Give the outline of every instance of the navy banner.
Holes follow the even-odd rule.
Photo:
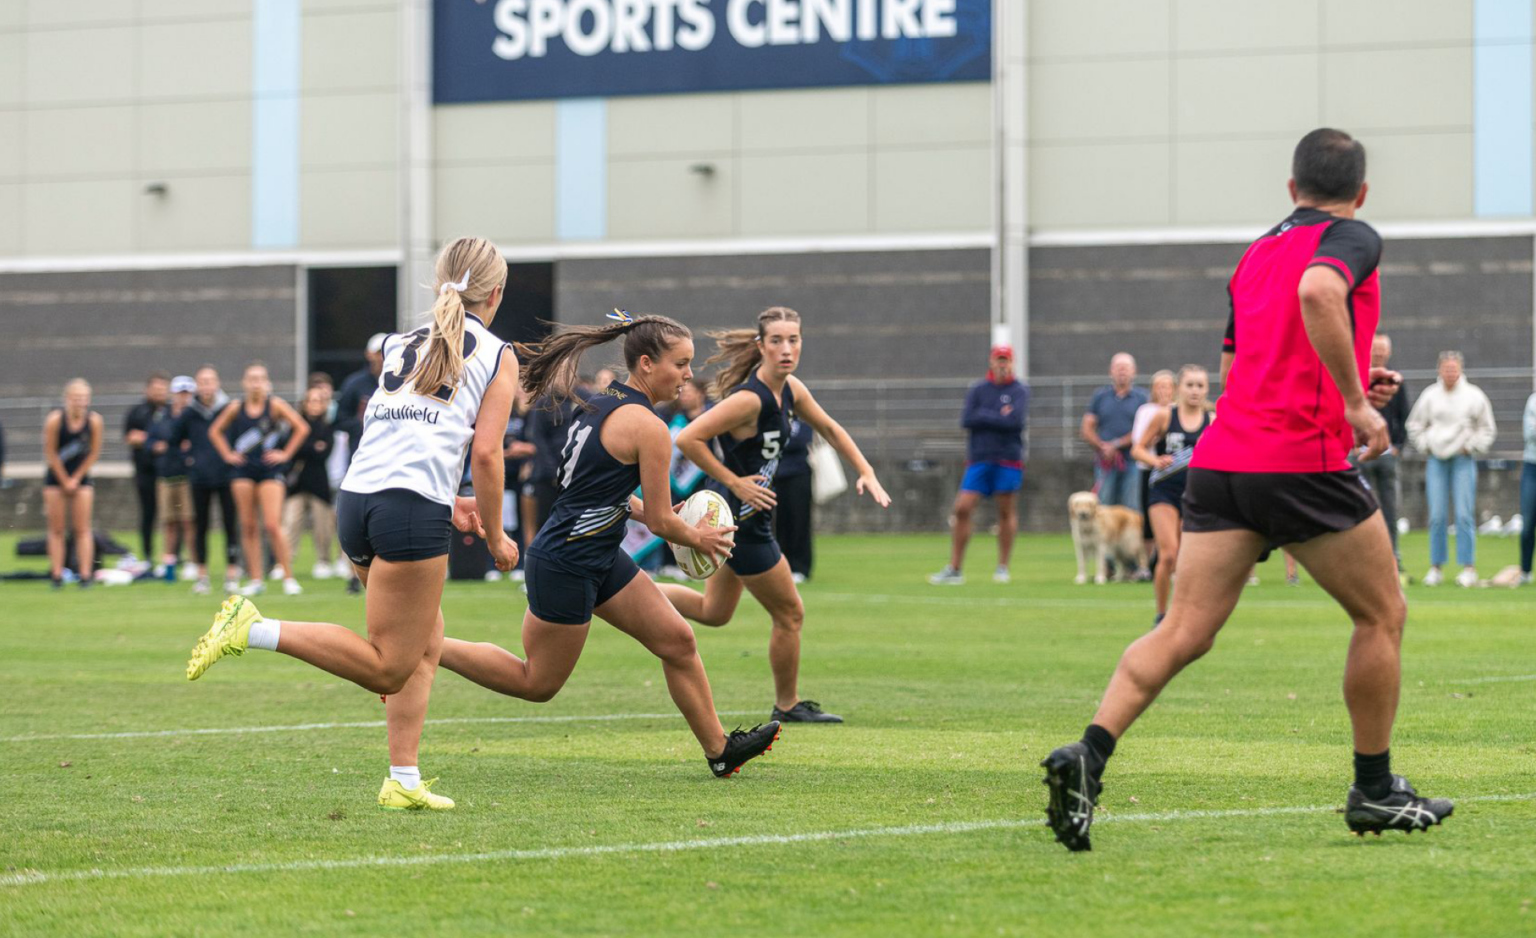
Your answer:
[[[434,100],[439,103],[900,83],[989,80],[991,76],[991,0],[434,0]]]

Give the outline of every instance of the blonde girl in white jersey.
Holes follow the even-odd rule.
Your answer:
[[[439,293],[429,326],[386,339],[379,387],[367,405],[360,444],[337,498],[338,539],[366,587],[367,639],[341,625],[263,619],[248,599],[230,596],[190,657],[186,675],[193,681],[220,658],[258,647],[291,655],[385,697],[391,769],[377,800],[384,809],[450,809],[453,801],[428,790],[434,780],[420,780],[417,752],[443,636],[440,600],[446,575],[451,523],[467,529],[471,515],[499,517],[503,487],[502,439],[518,381],[518,364],[510,348],[487,330],[503,297],[507,268],[498,247],[483,238],[461,238],[447,245],[438,256],[435,272]],[[486,530],[487,544],[499,570],[512,570],[518,550],[497,524]],[[466,449],[470,449],[476,499],[456,499],[456,488]]]

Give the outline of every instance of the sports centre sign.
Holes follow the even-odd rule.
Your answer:
[[[439,103],[879,84],[988,80],[991,76],[991,0],[434,0],[434,101]]]

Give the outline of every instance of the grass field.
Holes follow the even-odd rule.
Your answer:
[[[1068,855],[1041,824],[1044,794],[1035,764],[1051,748],[1079,735],[1122,648],[1150,624],[1150,586],[1073,587],[1071,549],[1062,536],[1024,538],[1009,586],[989,582],[991,541],[973,545],[973,584],[937,590],[922,580],[943,561],[940,537],[822,538],[816,578],[808,585],[802,692],[849,719],[844,727],[789,727],[775,750],[730,781],[714,780],[667,697],[658,665],[632,640],[599,624],[567,689],[545,706],[497,697],[445,672],[438,678],[421,766],[460,807],[446,814],[381,813],[372,802],[386,769],[379,698],[279,655],[256,653],[222,663],[195,685],[183,679],[184,656],[219,602],[159,584],[52,594],[44,584],[0,583],[0,934],[643,935],[1347,935],[1536,935],[1536,591],[1412,588],[1395,766],[1427,793],[1460,799],[1454,818],[1425,836],[1354,839],[1336,813],[1349,782],[1349,730],[1338,688],[1349,626],[1316,587],[1286,588],[1278,559],[1265,566],[1212,654],[1181,677],[1122,744],[1109,772],[1093,853]],[[703,655],[726,726],[763,720],[771,702],[764,613],[746,604],[732,625],[700,632]],[[522,595],[510,584],[452,584],[443,603],[450,634],[517,647]],[[361,602],[332,581],[262,602],[268,615],[361,624]],[[1511,540],[1482,543],[1484,573],[1514,561]],[[1424,540],[1411,537],[1405,552],[1423,558]]]

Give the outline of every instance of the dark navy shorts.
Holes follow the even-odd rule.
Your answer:
[[[343,551],[356,566],[368,567],[376,556],[390,562],[407,562],[427,560],[448,554],[452,533],[452,509],[407,489],[387,489],[376,493],[338,492],[335,504],[338,541]]]
[[[1158,485],[1148,486],[1146,493],[1145,503],[1149,510],[1152,505],[1162,504],[1176,508],[1182,518],[1183,512],[1183,504],[1184,488],[1183,479],[1172,485],[1160,482]]]
[[[271,481],[283,481],[285,477],[285,466],[281,464],[275,466],[266,464],[258,456],[247,457],[247,462],[239,466],[230,466],[230,480],[247,480],[256,483]]]
[[[639,573],[639,568],[631,557],[621,549],[616,551],[611,566],[604,572],[596,573],[565,563],[546,554],[529,551],[524,557],[525,582],[530,610],[538,619],[555,624],[581,625],[591,621],[593,610],[609,601],[630,583]]]
[[[764,573],[776,566],[782,556],[781,549],[775,540],[770,539],[765,542],[747,542],[737,541],[726,564],[734,573],[741,577],[752,576]]]

